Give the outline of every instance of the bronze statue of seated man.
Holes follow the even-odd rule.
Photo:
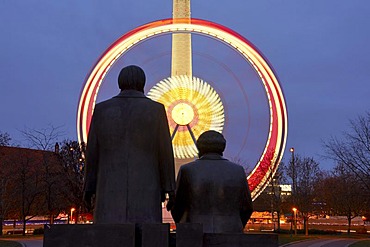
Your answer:
[[[184,165],[180,168],[177,179],[176,197],[175,204],[171,211],[174,220],[178,223],[202,223],[204,233],[242,233],[245,226],[253,211],[251,196],[244,168],[224,158],[223,154],[226,145],[226,141],[222,134],[215,131],[205,131],[198,139],[196,143],[199,153],[199,159],[193,162]]]

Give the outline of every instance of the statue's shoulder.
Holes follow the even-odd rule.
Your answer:
[[[160,108],[165,106],[161,103],[153,100],[147,97],[144,98],[147,99],[150,103],[151,101],[151,104],[155,105]]]
[[[165,112],[165,108],[163,104],[146,97],[146,99],[149,101],[145,104],[148,106],[156,112]]]
[[[105,106],[106,105],[113,104],[111,103],[115,102],[115,98],[111,98],[100,102],[95,105],[95,107],[99,107],[101,108]]]
[[[200,161],[198,160],[196,160],[185,164],[180,167],[180,170],[184,171],[188,171],[192,169],[195,169],[199,163]]]
[[[113,98],[111,99],[110,99],[97,103],[94,108],[94,112],[98,112],[103,110],[104,112],[104,109],[109,108],[114,104],[114,102]]]
[[[100,102],[96,104],[95,103],[94,109],[94,113],[97,112],[103,108],[105,108],[106,105],[110,103],[106,101],[108,101],[109,100],[101,102]]]
[[[227,162],[229,166],[234,168],[237,169],[244,169],[242,165],[235,163],[229,160],[224,161]]]
[[[246,172],[245,168],[241,165],[227,160],[228,164],[227,165],[228,169],[239,176],[245,177],[246,176]]]

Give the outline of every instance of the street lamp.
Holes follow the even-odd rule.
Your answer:
[[[74,221],[73,220],[73,216],[72,218],[73,214],[73,213],[76,209],[75,208],[71,208],[70,213],[70,222]]]
[[[294,213],[294,234],[297,235],[297,208],[294,208],[292,209]]]
[[[294,204],[295,202],[294,198],[295,199],[296,186],[295,182],[296,184],[295,178],[296,174],[295,176],[295,165],[294,148],[292,147],[291,146],[290,151],[292,154],[292,184],[293,186],[292,191],[293,200]]]

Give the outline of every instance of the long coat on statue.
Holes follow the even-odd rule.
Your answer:
[[[94,215],[94,223],[160,223],[162,218],[161,196],[163,199],[163,192],[175,191],[174,161],[171,140],[164,106],[147,98],[143,93],[133,90],[124,90],[117,96],[96,105],[89,131],[86,154],[85,192],[96,193]]]
[[[200,159],[182,166],[179,171],[177,178],[177,185],[175,206],[171,212],[175,222],[186,223],[203,223],[203,232],[208,233],[241,233],[253,210],[251,197],[243,167],[229,161],[218,154],[214,153],[204,154]]]

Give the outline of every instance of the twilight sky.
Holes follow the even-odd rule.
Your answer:
[[[322,141],[334,136],[340,136],[343,130],[348,129],[349,121],[370,110],[370,44],[370,2],[366,0],[270,0],[257,1],[231,0],[226,1],[194,0],[192,4],[192,17],[216,22],[232,29],[251,41],[268,59],[276,71],[285,95],[288,109],[289,128],[285,162],[290,158],[289,148],[294,146],[297,154],[314,157],[325,168],[332,168],[333,162],[323,159]],[[137,0],[133,1],[111,0],[98,1],[94,0],[64,1],[36,0],[1,0],[0,5],[0,131],[9,133],[14,141],[22,145],[22,137],[18,131],[27,127],[39,129],[51,124],[66,129],[66,138],[77,139],[75,122],[78,99],[86,76],[93,65],[109,45],[129,30],[152,21],[172,17],[172,0]],[[213,54],[209,47],[217,48],[220,44],[201,36],[198,47],[194,47],[196,60],[200,64],[208,63],[230,68],[240,78],[244,77],[239,68],[241,63],[236,55],[224,59],[222,50],[219,54]],[[158,55],[156,51],[170,52],[166,37],[158,37],[132,51],[131,57],[145,56],[151,57],[157,62],[149,68],[148,80],[155,78],[156,72],[166,60]],[[109,80],[101,90],[101,100],[113,96],[118,92],[115,86],[116,73],[113,68]],[[228,102],[226,106],[229,121],[233,122],[244,103]],[[238,100],[236,94],[220,83],[213,86],[218,90],[222,98]],[[238,145],[233,138],[240,134],[227,129],[227,137],[232,148]],[[250,107],[257,110],[254,104],[264,100],[257,96],[249,95]],[[249,117],[256,126],[259,122],[259,117],[257,113]],[[197,67],[198,71],[206,71],[206,68]]]

